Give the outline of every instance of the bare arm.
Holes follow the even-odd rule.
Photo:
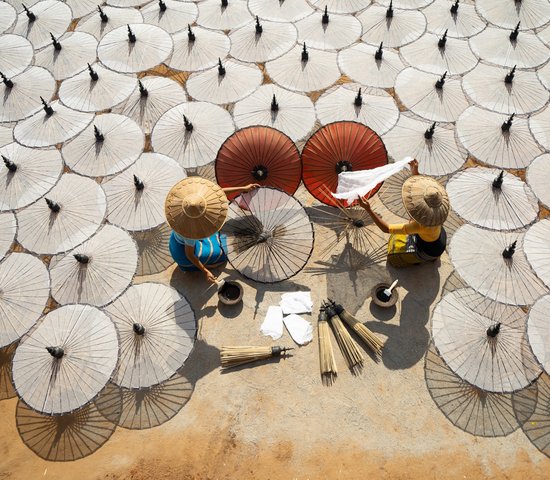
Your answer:
[[[212,283],[216,283],[216,277],[206,268],[195,254],[194,251],[194,246],[189,245],[185,245],[185,253],[188,259],[205,275],[207,280]]]
[[[260,187],[260,185],[258,184],[248,184],[250,185],[235,187],[227,187],[222,189],[226,194],[231,193],[237,193],[248,192],[256,188]]]
[[[409,163],[410,168],[412,176],[413,175],[419,175],[418,165],[418,161],[415,159],[410,162]]]
[[[370,216],[374,222],[380,229],[383,233],[389,233],[389,224],[377,215],[371,208],[369,202],[361,198],[359,198],[358,202],[360,206],[364,208]]]

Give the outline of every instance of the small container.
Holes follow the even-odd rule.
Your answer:
[[[371,292],[372,300],[377,306],[384,308],[388,308],[393,306],[397,303],[399,296],[398,292],[394,287],[389,298],[384,294],[384,289],[389,289],[390,285],[389,283],[384,282],[378,284],[374,286]]]
[[[232,280],[226,280],[220,288],[218,294],[219,301],[225,305],[235,305],[242,301],[243,295],[243,289],[240,283]]]

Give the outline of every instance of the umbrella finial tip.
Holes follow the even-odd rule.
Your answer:
[[[434,132],[435,132],[436,122],[433,122],[431,126],[424,132],[424,135],[425,139],[429,140],[433,138]]]
[[[451,7],[450,11],[453,15],[457,14],[459,6],[459,0],[456,0],[456,1]]]
[[[383,42],[381,42],[376,52],[375,53],[375,59],[377,60],[381,60],[383,56],[383,52],[382,48],[383,46]]]
[[[358,107],[362,106],[363,102],[362,93],[361,94],[362,90],[363,89],[359,88],[358,92],[354,100],[354,105]]]
[[[106,23],[108,20],[108,18],[107,13],[106,15],[103,9],[102,9],[100,5],[97,6],[100,17],[102,23]]]
[[[193,131],[193,125],[186,116],[187,115],[183,114],[183,117],[185,129],[188,133],[189,132]]]
[[[276,99],[276,95],[274,93],[271,102],[271,107],[270,107],[272,112],[275,112],[279,110],[279,105]]]
[[[303,62],[307,62],[309,59],[309,54],[307,50],[306,44],[304,41],[303,48],[301,54],[301,61]]]
[[[256,15],[255,30],[255,31],[257,35],[261,35],[263,31],[263,28],[259,21],[259,17],[257,16]]]
[[[132,330],[133,328],[134,333],[140,336],[141,336],[145,334],[145,328],[142,324],[135,322],[137,323],[133,323]]]
[[[46,349],[51,356],[57,359],[61,359],[64,355],[64,350],[60,347],[55,347],[50,346],[46,347]]]
[[[188,24],[188,38],[189,42],[194,42],[196,38],[195,34],[193,33],[191,29],[191,25],[189,24]]]
[[[324,14],[323,12],[322,19],[322,23],[323,25],[327,25],[329,22],[328,7],[329,6],[325,5]]]
[[[138,40],[137,39],[129,24],[127,24],[128,35],[128,39],[129,43],[134,43]]]
[[[502,255],[504,259],[512,259],[513,256],[516,250],[517,243],[516,239],[512,244],[508,246],[503,250]]]
[[[226,74],[226,70],[224,66],[222,65],[221,58],[218,58],[218,72],[219,76],[223,76]]]
[[[164,12],[165,10],[166,12],[167,7],[166,3],[162,0],[158,0],[160,1],[158,2],[160,11]]]
[[[3,155],[1,156],[6,167],[9,171],[13,173],[14,172],[17,170],[17,165],[8,158],[5,156]]]
[[[394,13],[393,6],[393,0],[390,0],[390,3],[388,8],[386,12],[386,18],[393,18]]]
[[[133,179],[136,190],[140,191],[144,189],[144,182],[135,174],[133,174]]]
[[[505,171],[501,170],[498,176],[494,179],[492,183],[492,187],[495,189],[501,189],[503,182],[503,178],[504,172]]]

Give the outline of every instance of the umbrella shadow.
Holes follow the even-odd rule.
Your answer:
[[[13,358],[18,342],[13,343],[0,349],[0,400],[12,398],[17,395],[13,386],[12,372]]]

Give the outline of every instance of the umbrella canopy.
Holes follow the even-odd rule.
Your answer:
[[[137,245],[138,251],[138,266],[136,275],[141,276],[159,273],[167,269],[174,261],[169,252],[169,241],[172,230],[165,222],[159,226],[148,230],[142,231],[130,232]]]
[[[106,3],[113,6],[118,7],[138,7],[147,3],[148,3],[148,0],[108,0]]]
[[[16,236],[17,224],[16,218],[14,214],[10,212],[0,213],[0,261],[4,258],[7,252],[9,251]]]
[[[478,12],[484,19],[493,24],[503,28],[513,28],[521,21],[521,29],[532,29],[544,25],[550,21],[550,7],[546,0],[524,0],[520,2],[501,2],[493,0],[476,0],[476,8]]]
[[[0,289],[2,293],[0,300],[0,346],[4,347],[19,339],[23,335],[35,324],[46,306],[50,290],[50,280],[46,266],[37,258],[31,255],[23,253],[12,253],[0,263]]]
[[[117,8],[109,6],[104,6],[97,9],[97,11],[91,13],[79,21],[76,27],[76,31],[80,31],[88,33],[92,35],[99,40],[106,34],[119,27],[129,24],[134,24],[143,22],[143,17],[139,10],[132,8]]]
[[[218,30],[231,30],[240,27],[249,22],[252,18],[247,7],[247,2],[243,0],[206,0],[199,3],[199,15],[197,21],[198,25],[206,28]]]
[[[96,59],[97,40],[90,34],[79,32],[69,32],[59,38],[54,38],[51,44],[37,53],[34,64],[44,67],[53,75],[56,80],[62,80],[72,76],[86,69],[86,64],[93,64]]]
[[[230,52],[232,57],[245,62],[265,62],[276,58],[286,53],[296,44],[297,36],[297,31],[295,26],[291,23],[287,23],[264,21],[260,22],[257,16],[256,21],[251,21],[237,30],[232,31],[229,35],[231,43],[231,48]]]
[[[550,371],[550,326],[547,320],[547,315],[550,308],[550,295],[545,295],[539,299],[530,309],[527,324],[527,331],[529,342],[535,356],[546,372]]]
[[[9,127],[0,125],[0,147],[8,144],[13,142],[13,127]]]
[[[17,12],[14,7],[9,4],[3,1],[0,5],[0,34],[6,32],[12,28],[15,24],[17,17]]]
[[[4,165],[0,172],[0,184],[5,186],[0,192],[0,211],[20,209],[34,202],[51,190],[58,181],[63,171],[63,164],[61,156],[57,149],[32,149],[24,147],[15,142],[2,147],[0,151]]]
[[[189,26],[187,31],[182,31],[177,33],[172,36],[174,44],[173,54],[166,63],[173,69],[193,72],[206,69],[215,66],[219,58],[225,58],[229,52],[231,43],[227,35],[222,32],[218,32],[199,27],[192,28]]]
[[[450,242],[450,254],[452,262],[461,277],[475,290],[490,299],[514,305],[530,305],[547,290],[532,270],[524,252],[524,233],[489,231],[466,224],[459,228]]]
[[[158,121],[153,130],[151,137],[152,144],[155,151],[167,155],[176,160],[186,169],[208,164],[214,160],[220,147],[227,137],[235,131],[233,121],[227,110],[207,102],[191,102],[181,104],[168,110]]]
[[[348,83],[338,86],[334,86],[327,90],[315,103],[315,109],[317,117],[322,125],[341,120],[355,121],[367,125],[380,135],[385,133],[395,126],[399,117],[399,110],[393,98],[382,89],[363,87],[358,84]]]
[[[421,9],[431,4],[435,0],[380,0],[378,3],[386,8],[392,6],[400,9],[409,10],[414,10]]]
[[[527,119],[492,112],[476,107],[470,107],[461,114],[456,124],[457,136],[462,144],[471,154],[484,163],[503,168],[517,168],[521,169],[527,167],[533,159],[542,153],[528,127]]]
[[[232,103],[242,99],[249,95],[261,85],[263,78],[261,70],[255,65],[245,64],[230,60],[227,61],[223,64],[220,59],[217,66],[203,72],[194,73],[186,80],[186,87],[190,96],[199,101],[207,101],[218,104],[223,104]]]
[[[469,168],[454,175],[446,186],[454,210],[468,222],[478,226],[495,230],[513,230],[521,228],[534,222],[538,214],[538,203],[530,188],[517,177],[502,170],[485,168]]]
[[[47,314],[37,326],[22,339],[16,351],[13,361],[13,380],[17,393],[24,402],[35,411],[49,415],[68,413],[85,405],[99,393],[110,379],[117,363],[119,344],[115,327],[107,315],[95,307],[84,305],[67,305],[54,310]]]
[[[91,179],[85,178],[75,174],[64,174],[59,181],[43,200],[35,203],[17,213],[19,229],[18,234],[18,240],[27,250],[40,254],[51,254],[62,253],[72,249],[84,242],[97,231],[105,216],[106,208],[106,198],[101,186]]]
[[[146,388],[164,381],[171,377],[185,362],[192,348],[196,333],[196,322],[194,313],[186,298],[173,288],[157,283],[145,283],[131,287],[120,297],[105,309],[118,329],[120,340],[120,361],[112,382],[122,387],[133,389]]]
[[[248,7],[253,16],[257,16],[262,19],[279,22],[288,22],[293,23],[309,15],[315,11],[305,0],[298,0],[278,2],[267,2],[264,0],[248,0]]]
[[[550,286],[550,267],[548,261],[548,255],[550,252],[550,219],[544,219],[530,227],[525,235],[524,244],[524,249],[527,259],[537,275],[547,286]]]
[[[125,169],[136,161],[142,152],[146,138],[139,126],[131,119],[122,115],[108,113],[96,116],[93,122],[81,133],[71,141],[64,144],[61,151],[66,164],[73,172],[92,177],[113,175]]]
[[[479,388],[493,392],[512,392],[527,387],[540,373],[540,369],[529,346],[525,329],[527,320],[525,312],[520,308],[506,305],[489,300],[468,288],[456,290],[445,295],[435,308],[432,320],[432,328],[434,343],[448,366],[463,379]]]
[[[546,65],[538,70],[537,71],[538,78],[545,87],[550,88],[550,63],[547,63]]]
[[[186,177],[186,173],[178,163],[167,156],[157,153],[143,153],[133,165],[115,177],[102,184],[107,195],[108,207],[107,218],[110,223],[131,231],[138,231],[145,230],[159,226],[164,222],[164,202],[167,194],[175,183]]]
[[[272,84],[266,84],[261,86],[253,93],[244,99],[236,103],[233,110],[233,117],[238,128],[243,128],[255,125],[263,125],[272,127],[283,132],[295,142],[303,138],[313,129],[315,121],[315,113],[314,106],[310,98],[303,94],[292,92]]]
[[[351,15],[341,15],[325,12],[316,12],[297,22],[296,26],[298,30],[298,41],[302,43],[306,42],[309,47],[316,48],[323,50],[338,50],[358,41],[362,33],[362,26],[360,21],[355,17]]]
[[[302,166],[299,152],[292,140],[283,133],[270,127],[256,126],[239,130],[228,138],[219,150],[215,163],[217,183],[223,188],[241,186],[256,183],[262,186],[270,186],[278,188],[291,195],[295,193],[301,181]],[[228,194],[229,201],[239,194]]]
[[[27,69],[33,59],[34,52],[32,44],[23,36],[8,34],[4,34],[0,36],[0,49],[3,53],[0,57],[0,71],[8,78],[15,76]],[[0,7],[8,4],[4,3],[0,3]],[[3,14],[0,11],[0,20]]]
[[[136,272],[138,258],[136,245],[128,233],[112,225],[105,225],[91,238],[69,253],[52,257],[49,268],[51,280],[52,297],[61,305],[76,303],[86,304],[101,307],[112,301],[124,292],[129,286]]]
[[[540,40],[546,44],[544,45],[550,46],[550,25],[538,31],[537,35]]]
[[[340,72],[336,61],[337,57],[336,53],[317,50],[308,50],[305,44],[295,46],[292,50],[277,59],[266,63],[265,66],[268,74],[275,83],[292,91],[305,92],[324,89],[337,81],[340,76]]]
[[[546,107],[545,109],[538,113],[529,117],[529,124],[531,131],[538,142],[542,146],[547,149],[550,149],[550,108]]]
[[[160,1],[153,1],[141,9],[145,23],[155,25],[170,33],[175,33],[186,28],[187,25],[194,23],[198,15],[198,8],[194,3],[188,2],[184,2],[173,0],[164,0]]]
[[[249,193],[242,194],[230,203],[227,221],[222,230],[227,236],[227,247],[226,254],[231,265],[245,277],[263,283],[273,283],[285,280],[295,275],[304,268],[313,250],[314,236],[313,226],[306,211],[298,200],[280,190],[269,187],[261,187]]]
[[[127,73],[134,73],[149,69],[165,61],[173,51],[173,43],[170,34],[161,28],[150,24],[135,23],[119,27],[104,35],[99,43],[97,51],[99,60],[108,68],[118,72]]]
[[[105,0],[64,0],[71,9],[73,18],[80,18],[91,13],[91,12],[96,11],[98,6],[103,4]]]
[[[475,5],[462,2],[455,2],[451,4],[448,0],[436,0],[425,8],[423,12],[427,19],[427,29],[431,33],[442,35],[447,31],[449,37],[458,38],[466,38],[475,35],[481,31],[486,27],[486,23],[480,18],[475,9]]]
[[[16,397],[16,393],[13,387],[12,374],[12,361],[17,345],[17,341],[8,346],[0,349],[0,400]]]
[[[369,6],[370,2],[369,0],[309,0],[311,4],[316,8],[322,10],[326,8],[328,12],[339,13],[355,13],[359,11],[364,9]]]
[[[396,51],[387,49],[382,49],[382,45],[376,47],[362,43],[358,43],[348,48],[340,51],[338,55],[338,64],[343,73],[350,77],[352,80],[361,84],[378,88],[393,88],[397,76],[405,67]]]
[[[490,110],[507,114],[526,114],[542,108],[548,101],[550,93],[541,83],[534,72],[522,71],[516,71],[515,67],[510,70],[480,64],[472,71],[463,77],[462,84],[465,92],[475,104]]]
[[[548,208],[550,205],[550,191],[547,187],[550,181],[550,153],[546,153],[534,159],[527,169],[526,180],[541,203]]]

